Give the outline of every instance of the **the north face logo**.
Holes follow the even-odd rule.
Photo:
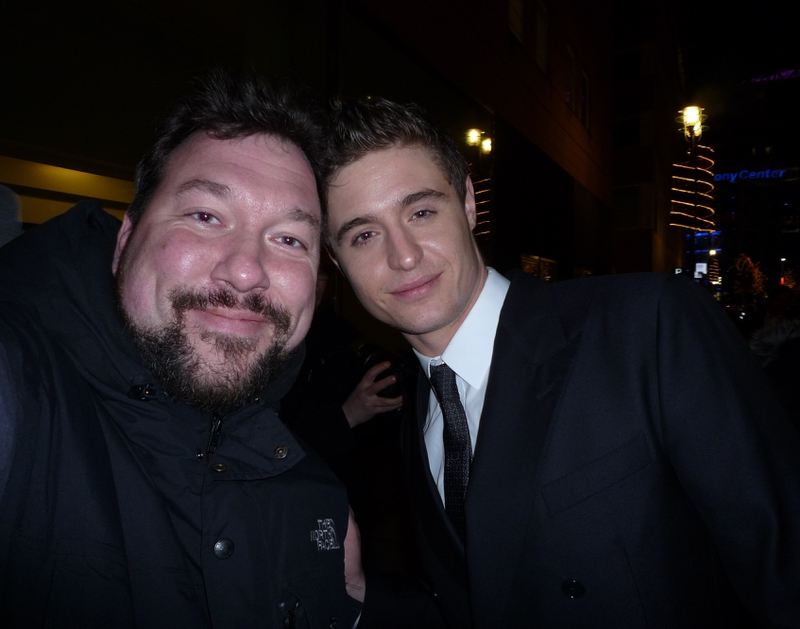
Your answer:
[[[311,541],[316,543],[318,550],[335,550],[340,548],[335,528],[333,518],[317,519],[318,529],[310,531]]]

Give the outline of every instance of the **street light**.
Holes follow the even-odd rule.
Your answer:
[[[675,120],[681,124],[679,129],[690,144],[689,159],[685,162],[674,164],[672,208],[670,214],[674,217],[669,224],[698,231],[712,232],[714,228],[713,214],[713,161],[711,157],[713,150],[708,147],[698,145],[698,140],[707,128],[703,123],[707,118],[702,107],[688,106],[679,111],[679,115]]]
[[[468,130],[466,135],[467,141],[467,145],[475,147],[479,146],[481,143],[481,136],[484,134],[481,130],[474,128]]]
[[[676,120],[683,124],[683,128],[686,139],[692,141],[693,147],[696,140],[700,138],[705,127],[702,123],[707,119],[707,115],[703,114],[703,108],[695,106],[689,106],[678,112],[682,115]]]

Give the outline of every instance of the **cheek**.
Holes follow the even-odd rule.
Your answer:
[[[345,275],[356,293],[361,297],[377,293],[383,281],[382,276],[389,268],[385,255],[379,247],[375,246],[369,251],[364,252],[364,255],[350,256],[340,260]]]
[[[313,313],[316,290],[316,274],[310,261],[297,264],[287,264],[280,268],[275,268],[269,273],[270,279],[270,289],[276,302],[289,310],[294,317],[307,314],[309,310]]]
[[[166,295],[170,287],[186,283],[192,269],[197,269],[202,256],[189,257],[181,254],[182,248],[177,240],[172,242],[148,240],[146,237],[131,243],[124,270],[124,282],[122,294],[123,304],[135,321],[155,323],[159,318],[163,318],[169,308]]]

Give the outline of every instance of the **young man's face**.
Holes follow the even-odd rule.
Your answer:
[[[469,180],[466,201],[459,202],[455,190],[425,149],[412,146],[374,152],[343,168],[329,186],[329,215],[327,228],[332,241],[336,259],[365,308],[378,319],[399,329],[419,352],[432,356],[441,354],[478,296],[485,280],[486,270],[471,233],[476,221],[474,194]]]
[[[134,337],[148,361],[174,395],[197,406],[214,408],[230,406],[231,391],[250,395],[268,379],[268,375],[305,336],[313,315],[319,248],[320,207],[313,172],[299,148],[269,135],[258,135],[232,140],[216,140],[201,132],[185,142],[172,157],[162,182],[135,228],[127,217],[119,233],[113,271],[117,275],[119,299]],[[211,398],[193,399],[191,391],[205,390]],[[174,366],[180,374],[174,383]]]

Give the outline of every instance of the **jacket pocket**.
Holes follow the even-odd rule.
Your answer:
[[[587,499],[636,473],[651,463],[653,459],[648,449],[644,433],[640,432],[637,436],[621,446],[542,487],[541,492],[550,514],[554,514],[569,508]]]

